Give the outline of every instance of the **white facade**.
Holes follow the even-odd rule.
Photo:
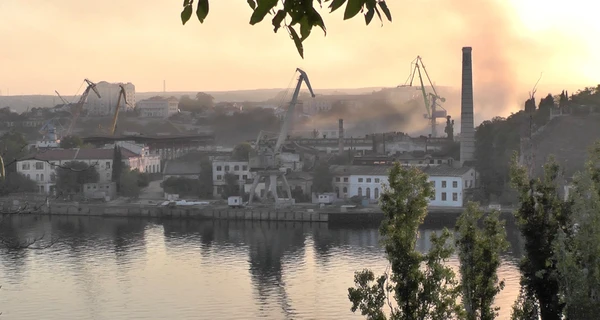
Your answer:
[[[87,102],[84,107],[88,112],[89,115],[102,116],[113,115],[117,103],[120,92],[120,85],[123,85],[124,89],[125,89],[127,105],[121,100],[121,107],[120,111],[130,110],[136,104],[135,93],[135,86],[131,83],[109,83],[105,81],[101,81],[96,84],[96,87],[101,97],[100,99],[94,92],[90,92],[87,99]]]
[[[281,163],[283,172],[284,171],[301,171],[303,167],[303,163],[300,159],[300,154],[296,153],[282,152],[280,155]]]
[[[155,97],[139,101],[137,105],[137,109],[139,109],[140,115],[141,117],[160,118],[167,118],[177,113],[178,113],[178,102],[177,98],[172,97],[168,98],[160,97]]]
[[[95,167],[99,175],[98,183],[107,183],[111,181],[113,164],[113,149],[50,149],[39,153],[30,158],[19,160],[17,163],[17,171],[32,180],[36,181],[40,193],[53,193],[57,178],[56,173],[57,168],[64,165],[69,162],[74,161],[82,162]],[[137,155],[126,149],[122,149],[122,162],[132,169],[137,169],[141,172],[160,172],[160,158],[157,163],[149,161],[141,155]],[[146,164],[156,166],[147,169],[158,171],[146,171]]]
[[[384,189],[388,184],[388,175],[387,171],[391,167],[373,166],[333,166],[332,171],[334,174],[333,186],[336,194],[341,198],[350,198],[356,196],[361,196],[374,202],[379,199]],[[423,168],[434,188],[436,194],[429,201],[429,207],[463,207],[464,190],[475,187],[477,177],[474,169],[470,168],[452,168],[445,165]]]
[[[235,161],[224,159],[216,159],[212,161],[213,181],[213,194],[216,196],[220,195],[222,189],[225,184],[225,175],[228,173],[235,175],[238,182],[240,186],[245,186],[247,179],[252,179],[252,175],[249,170],[249,166],[248,161]]]

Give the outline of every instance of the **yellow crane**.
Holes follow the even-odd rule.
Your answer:
[[[420,83],[420,89],[422,93],[427,113],[423,116],[430,121],[431,129],[431,137],[437,137],[437,118],[447,118],[447,111],[441,106],[439,102],[445,102],[445,98],[439,96],[429,76],[420,56],[418,56],[411,62],[411,74],[407,80],[407,84],[398,87],[412,86],[415,75],[418,75]],[[425,75],[433,92],[427,92],[425,87],[423,75],[421,69]],[[439,107],[442,110],[438,110]]]
[[[111,124],[110,135],[114,135],[115,134],[118,117],[119,112],[121,104],[121,99],[123,99],[125,105],[129,105],[129,103],[127,100],[126,95],[126,91],[123,85],[119,85],[120,89],[118,98],[114,113],[112,122]]]

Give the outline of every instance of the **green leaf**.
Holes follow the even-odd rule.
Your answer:
[[[277,5],[278,1],[279,0],[259,0],[258,3],[257,7],[255,8],[250,20],[250,25],[254,25],[259,22],[261,22],[271,9]]]
[[[254,0],[247,0],[247,2],[253,11],[254,9],[255,11],[256,5],[256,4]]]
[[[346,1],[347,0],[333,0],[329,7],[332,10],[329,12],[332,12],[340,8]]]
[[[286,15],[286,12],[283,10],[279,10],[276,14],[272,20],[272,23],[274,27],[274,32],[276,33],[281,26],[281,24]]]
[[[300,20],[300,29],[301,39],[304,40],[310,35],[312,27],[312,25],[313,24],[309,23],[308,18],[309,17],[305,16]]]
[[[209,12],[209,1],[207,0],[199,0],[196,12],[197,17],[200,22],[203,23]]]
[[[348,0],[344,14],[344,20],[347,20],[352,18],[358,14],[362,8],[363,2],[362,0]]]
[[[288,29],[292,38],[294,42],[298,52],[303,60],[304,57],[303,54],[303,46],[302,41],[299,37],[297,33],[294,29],[293,27],[288,27]]]
[[[379,1],[378,3],[380,7],[384,13],[387,19],[388,19],[391,23],[392,19],[391,13],[385,1]]]
[[[374,8],[370,8],[366,13],[365,15],[365,19],[366,25],[369,25],[372,20],[372,19],[374,16],[375,10]]]
[[[189,5],[185,7],[181,13],[181,17],[182,23],[184,26],[188,20],[191,18],[192,12],[192,7],[193,6]]]
[[[324,21],[319,13],[313,7],[311,14],[311,16],[313,21],[312,25],[320,27],[326,35],[327,33]]]
[[[190,1],[191,0],[184,0],[183,5],[183,7],[185,7],[191,4]]]

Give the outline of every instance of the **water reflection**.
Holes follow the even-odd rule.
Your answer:
[[[1,307],[7,319],[112,319],[155,318],[186,319],[340,319],[362,319],[349,311],[346,290],[352,283],[353,272],[366,267],[382,272],[387,264],[384,253],[379,244],[378,228],[332,227],[322,224],[307,224],[287,222],[144,220],[140,219],[114,219],[70,217],[37,218],[24,216],[14,219],[0,227],[2,235],[21,238],[44,234],[59,236],[62,241],[51,249],[39,251],[1,251],[0,277],[5,287]],[[511,249],[501,272],[508,285],[498,304],[507,311],[516,293],[514,289],[518,280],[514,262],[520,253],[518,231],[507,225]],[[421,228],[417,248],[424,251],[430,249],[429,235],[442,229],[438,226]]]

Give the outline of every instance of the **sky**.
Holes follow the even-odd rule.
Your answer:
[[[327,9],[321,9],[327,28],[327,36],[315,29],[305,44],[305,60],[301,59],[288,35],[282,30],[275,34],[268,18],[256,26],[249,25],[251,10],[243,0],[211,0],[210,13],[203,25],[194,18],[183,27],[180,20],[181,1],[137,0],[118,1],[42,0],[0,0],[0,88],[3,94],[54,94],[54,89],[65,95],[77,94],[84,77],[94,81],[133,82],[138,92],[162,91],[164,79],[168,91],[214,91],[288,87],[297,66],[307,72],[314,88],[351,88],[379,86],[389,87],[404,84],[410,72],[410,62],[420,54],[435,85],[460,86],[461,47],[473,46],[475,94],[487,108],[512,110],[525,99],[542,73],[537,95],[564,89],[572,90],[600,83],[600,42],[591,40],[600,36],[600,26],[587,0],[572,0],[567,3],[549,0],[389,0],[394,22],[379,23],[375,18],[368,27],[361,16],[344,22],[342,11],[329,14]]]

